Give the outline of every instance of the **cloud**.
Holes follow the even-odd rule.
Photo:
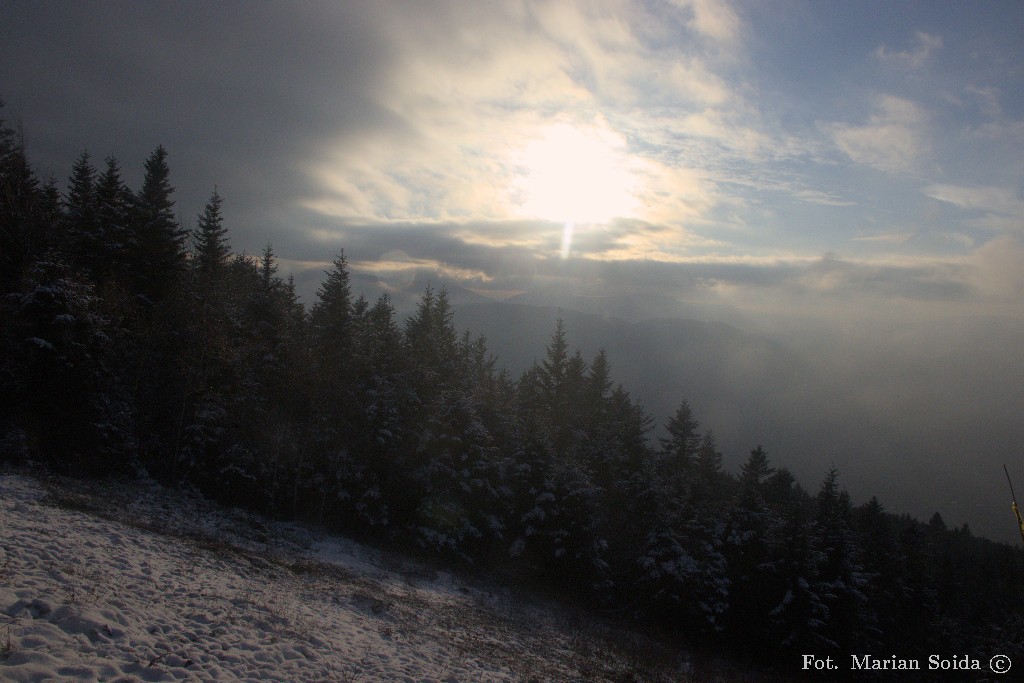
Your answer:
[[[924,188],[923,192],[928,196],[972,213],[981,213],[981,216],[965,221],[967,225],[984,230],[1019,234],[1024,232],[1024,201],[1019,198],[1015,189],[1007,187],[967,187],[948,184],[934,184]]]
[[[87,147],[96,160],[113,153],[121,161],[126,180],[134,187],[142,180],[141,162],[160,143],[169,150],[178,208],[186,217],[199,211],[216,183],[222,190],[226,220],[233,226],[232,244],[239,249],[253,249],[275,234],[275,241],[295,238],[280,235],[281,227],[294,224],[294,199],[308,182],[298,170],[332,133],[344,126],[356,139],[363,132],[397,128],[398,121],[374,99],[374,85],[383,79],[388,63],[373,10],[368,4],[305,5],[301,11],[273,3],[250,9],[236,3],[144,4],[111,2],[98,5],[67,3],[58,6],[28,3],[6,17],[0,38],[5,96],[25,120],[30,156],[42,171],[65,179],[76,154]]]
[[[913,69],[919,69],[927,63],[935,52],[942,48],[943,42],[941,36],[933,35],[917,30],[914,35],[914,46],[908,50],[894,51],[883,45],[879,46],[873,53],[874,57],[884,63],[895,64]]]
[[[689,26],[700,35],[721,43],[728,45],[735,43],[739,37],[741,29],[741,23],[738,16],[728,3],[718,0],[676,0],[676,5],[692,10],[692,17],[688,22]]]
[[[347,128],[321,144],[303,165],[314,186],[300,202],[306,209],[335,220],[415,222],[507,222],[523,215],[517,161],[526,147],[554,125],[565,125],[629,141],[621,152],[621,168],[628,171],[638,205],[635,217],[653,224],[672,223],[678,236],[692,233],[679,227],[707,223],[716,205],[724,199],[720,186],[702,166],[725,148],[737,160],[760,156],[778,143],[728,111],[747,111],[732,88],[714,70],[715,55],[663,33],[675,21],[719,45],[734,39],[740,29],[738,17],[727,6],[701,2],[683,4],[675,14],[630,3],[612,1],[599,3],[496,4],[467,13],[412,11],[415,16],[384,22],[378,32],[390,55],[388,71],[373,92],[373,100],[386,114],[377,127]],[[532,243],[530,236],[518,236],[507,243]],[[662,244],[670,252],[679,244]]]
[[[930,262],[907,265],[846,260],[828,254],[799,272],[794,282],[802,289],[831,297],[852,298],[868,298],[884,300],[900,299],[916,301],[953,303],[966,300],[970,297],[970,289],[963,281],[962,266],[955,263]]]
[[[466,282],[481,283],[490,283],[493,279],[483,271],[454,267],[439,260],[419,258],[413,258],[400,251],[385,253],[381,258],[365,261],[353,261],[349,264],[352,271],[358,273],[364,273],[392,278],[402,279],[407,272],[431,272],[442,278]]]
[[[1011,274],[1022,251],[1016,242],[990,244],[971,254],[938,259],[933,256],[894,255],[851,258],[832,254],[813,256],[778,248],[751,253],[675,226],[628,220],[601,226],[580,226],[573,236],[567,260],[560,257],[563,225],[542,221],[352,224],[334,235],[335,244],[344,246],[354,268],[386,278],[401,271],[426,272],[484,290],[507,291],[529,287],[541,275],[582,282],[603,268],[614,268],[625,282],[672,296],[682,287],[716,303],[748,309],[756,303],[765,311],[801,310],[807,316],[857,310],[869,316],[881,306],[902,308],[947,306],[949,310],[967,310],[987,302],[1004,301],[1019,278]],[[889,234],[863,238],[899,246],[908,239],[907,235]],[[515,239],[523,233],[534,237],[528,242]]]
[[[851,238],[852,241],[889,243],[896,244],[903,244],[913,237],[913,233],[887,233],[883,234],[864,235]]]
[[[985,123],[977,127],[972,133],[984,140],[1015,148],[1024,147],[1024,120],[1014,120],[1004,121],[1000,120]]]
[[[1024,292],[1024,244],[1019,236],[1006,235],[995,238],[979,248],[970,256],[969,262],[972,267],[971,282],[984,297],[993,302],[1010,304],[1017,309],[1024,307],[1020,297]]]
[[[981,86],[967,85],[966,92],[972,96],[986,116],[997,120],[1002,118],[1003,114],[1003,109],[1001,103],[1003,96],[1002,92],[998,88],[991,86]]]
[[[928,115],[918,106],[909,100],[891,95],[883,95],[876,98],[875,112],[864,125],[835,124],[829,127],[833,139],[838,148],[854,161],[889,173],[916,172],[930,148],[926,134]]]
[[[225,197],[225,212],[236,248],[254,250],[269,239],[299,260],[353,223],[507,223],[522,216],[516,193],[517,155],[548,126],[561,122],[581,128],[601,128],[626,141],[622,162],[638,180],[639,219],[651,224],[670,224],[680,243],[645,244],[645,252],[675,254],[693,241],[695,227],[711,225],[716,207],[735,201],[723,184],[738,166],[773,157],[787,144],[759,127],[756,108],[746,101],[722,64],[742,54],[743,23],[728,4],[691,0],[658,5],[623,1],[467,4],[443,0],[431,3],[310,5],[286,10],[274,5],[239,13],[235,4],[195,5],[197,16],[185,22],[171,6],[111,5],[97,15],[72,5],[66,22],[25,8],[24,24],[83,58],[69,66],[62,50],[42,50],[39,64],[26,62],[24,90],[38,92],[28,81],[45,73],[65,99],[59,109],[80,111],[93,128],[76,132],[97,158],[112,152],[128,162],[144,158],[157,142],[170,148],[181,210],[193,216],[216,183]],[[505,236],[508,244],[545,243],[546,236]],[[644,237],[624,237],[618,248],[639,252]],[[44,166],[70,165],[74,153],[63,159],[41,157]]]
[[[1016,191],[1012,188],[1006,187],[968,187],[945,184],[934,184],[925,188],[924,193],[931,197],[965,209],[980,210],[990,213],[1010,216],[1024,214],[1024,201],[1018,198]]]

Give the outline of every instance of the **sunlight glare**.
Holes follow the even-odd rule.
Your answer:
[[[613,218],[632,216],[636,209],[636,177],[630,171],[625,139],[606,128],[591,127],[583,128],[560,122],[549,127],[524,147],[517,161],[519,176],[514,189],[521,200],[520,210],[530,216],[566,224],[566,239],[571,239],[572,225],[609,223]],[[563,239],[563,253],[567,249]]]
[[[571,250],[572,242],[572,238],[574,230],[574,224],[572,221],[568,221],[564,224],[560,256],[563,261],[568,258]]]

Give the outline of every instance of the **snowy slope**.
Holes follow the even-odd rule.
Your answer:
[[[336,537],[319,536],[298,526],[272,522],[235,510],[222,510],[198,497],[164,490],[153,484],[87,484],[0,474],[0,681],[426,681],[723,680],[721,665],[696,663],[650,640],[585,620],[563,609],[492,586],[482,585]]]

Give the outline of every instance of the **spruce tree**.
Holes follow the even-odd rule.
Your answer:
[[[464,334],[461,346],[465,373],[471,388],[477,394],[477,398],[480,399],[491,391],[495,380],[496,366],[497,359],[489,352],[486,339],[482,334],[473,339],[468,328]]]
[[[68,237],[75,259],[91,272],[95,270],[94,264],[101,257],[105,240],[102,231],[103,225],[98,221],[97,210],[96,185],[97,181],[95,168],[90,164],[90,157],[87,151],[83,151],[74,165],[69,180],[69,187],[63,203]]]
[[[540,378],[544,389],[545,403],[551,412],[555,425],[562,424],[567,411],[566,400],[569,357],[564,319],[560,318],[556,321],[556,328],[546,349],[546,356],[540,363]]]
[[[317,298],[310,315],[313,356],[318,373],[315,380],[317,400],[314,409],[313,450],[305,463],[310,468],[307,475],[300,473],[298,477],[306,480],[321,500],[325,501],[327,480],[322,479],[324,472],[332,472],[334,485],[345,495],[352,495],[353,484],[360,476],[359,461],[353,459],[353,448],[361,409],[357,402],[358,393],[353,382],[354,367],[352,354],[354,329],[350,282],[343,249],[335,259],[317,293]],[[319,483],[312,482],[319,476]]]
[[[718,479],[721,474],[722,453],[718,451],[715,436],[712,430],[708,429],[702,438],[696,460],[696,473],[699,484],[704,491],[708,492],[712,491],[714,486],[718,484]]]
[[[729,587],[729,604],[724,616],[725,627],[737,646],[748,652],[754,650],[763,657],[769,656],[769,644],[762,635],[771,631],[771,613],[778,605],[781,597],[778,573],[777,558],[771,555],[770,539],[780,523],[778,515],[767,503],[767,481],[774,469],[770,466],[767,454],[760,445],[752,451],[741,469],[738,495],[729,514],[723,536],[723,553],[727,561]]]
[[[661,437],[662,452],[668,463],[671,471],[679,474],[689,469],[696,457],[700,443],[699,422],[694,416],[688,402],[684,399],[680,404],[675,414],[666,425],[666,429],[669,434],[668,438]]]
[[[276,255],[274,254],[272,245],[269,241],[265,246],[261,256],[259,265],[261,280],[266,291],[271,291],[274,287],[278,267],[276,263]]]
[[[445,387],[462,383],[458,337],[454,324],[454,316],[446,289],[435,291],[428,283],[413,316],[407,319],[404,330],[404,348],[406,363],[410,371],[412,384],[421,403],[426,404]]]
[[[119,380],[114,342],[120,333],[101,312],[102,305],[90,281],[66,263],[41,259],[35,262],[20,296],[0,298],[0,421],[0,441],[14,432],[21,434],[27,446],[25,455],[48,464],[65,473],[79,475],[121,471],[135,454],[131,403]]]
[[[908,582],[903,570],[906,559],[900,551],[894,520],[874,496],[867,502],[856,510],[853,525],[856,531],[867,584],[864,589],[870,603],[876,613],[878,634],[871,634],[873,640],[880,640],[885,644],[895,645],[907,637],[901,634],[900,614],[912,603],[913,593],[908,588]]]
[[[447,289],[443,286],[437,293],[431,313],[431,355],[436,368],[442,377],[448,377],[459,381],[458,346],[458,337],[454,324],[454,314]]]
[[[828,471],[817,496],[812,542],[812,550],[820,559],[814,586],[826,606],[828,617],[817,634],[819,641],[818,646],[849,653],[856,642],[860,642],[866,627],[873,621],[864,608],[865,597],[863,591],[866,582],[854,534],[851,528],[851,507],[848,494],[838,488],[838,471],[833,467]]]
[[[93,260],[93,275],[99,281],[111,276],[126,283],[130,273],[130,255],[135,253],[138,248],[138,241],[132,231],[131,217],[134,198],[130,190],[126,187],[121,178],[119,165],[115,157],[110,156],[105,159],[106,168],[96,181],[95,188],[95,200],[96,220],[102,240],[97,246],[97,251]]]
[[[25,283],[33,262],[42,255],[51,244],[52,228],[47,222],[46,200],[38,180],[29,163],[23,143],[16,139],[14,132],[0,120],[0,294],[20,290]]]
[[[759,492],[761,486],[765,481],[775,470],[769,464],[769,460],[767,454],[761,445],[759,445],[751,451],[748,459],[741,467],[740,479],[741,483],[748,492]]]
[[[15,150],[17,146],[15,140],[15,131],[6,125],[6,120],[0,117],[0,164],[6,163],[9,157]],[[0,100],[0,113],[5,105],[3,100]]]
[[[40,212],[42,221],[47,230],[51,246],[62,252],[66,251],[65,241],[60,233],[61,224],[63,220],[62,201],[56,178],[51,175],[44,180],[40,195]]]
[[[816,579],[820,557],[811,550],[811,508],[809,497],[798,485],[794,486],[794,477],[783,468],[771,476],[770,486],[776,507],[779,511],[779,525],[770,536],[771,552],[777,563],[777,586],[765,585],[766,593],[776,598],[776,603],[769,613],[772,625],[770,637],[780,645],[787,656],[796,656],[799,652],[812,651],[823,646],[817,635],[828,617],[828,608],[816,588]]]
[[[547,347],[545,357],[538,366],[538,375],[542,389],[542,405],[545,412],[549,435],[558,457],[567,457],[578,446],[576,417],[580,410],[579,400],[583,394],[587,368],[580,352],[569,354],[564,321],[560,317]]]
[[[169,181],[170,171],[167,161],[167,152],[161,144],[150,156],[145,163],[146,171],[142,188],[135,198],[134,209],[134,225],[138,246],[132,266],[138,292],[152,301],[162,299],[168,292],[172,283],[185,263],[184,244],[186,233],[174,217],[172,197],[174,190]]]
[[[227,265],[230,255],[230,251],[227,240],[227,230],[223,225],[223,217],[221,211],[222,199],[215,187],[206,205],[202,214],[198,216],[197,227],[194,234],[195,246],[195,267],[202,273],[210,277],[217,277],[223,272]]]
[[[330,359],[336,364],[346,357],[351,347],[352,322],[351,301],[351,285],[344,250],[341,250],[333,262],[330,270],[326,271],[326,277],[317,291],[317,299],[310,313],[310,323],[318,349],[325,360]]]

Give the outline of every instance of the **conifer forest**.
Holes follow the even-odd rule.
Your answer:
[[[799,483],[768,445],[753,444],[739,472],[724,471],[714,432],[690,408],[683,385],[677,411],[671,416],[651,416],[616,380],[610,357],[574,352],[573,332],[559,321],[534,365],[517,377],[502,369],[484,338],[455,328],[448,292],[427,285],[412,316],[400,320],[387,294],[372,302],[353,292],[345,251],[336,252],[313,302],[302,302],[270,243],[256,256],[234,251],[218,188],[188,231],[176,216],[174,190],[173,151],[158,146],[148,158],[141,187],[126,186],[117,158],[96,159],[83,151],[66,180],[39,176],[19,135],[8,121],[0,133],[0,459],[21,467],[29,463],[75,477],[132,477],[143,471],[168,486],[191,486],[217,501],[432,557],[547,591],[575,604],[761,664],[792,664],[801,654],[903,656],[1005,654],[1024,664],[1024,553],[946,524],[938,514],[927,522],[887,512],[884,500],[853,501],[843,489],[841,472],[824,464],[820,482]]]

